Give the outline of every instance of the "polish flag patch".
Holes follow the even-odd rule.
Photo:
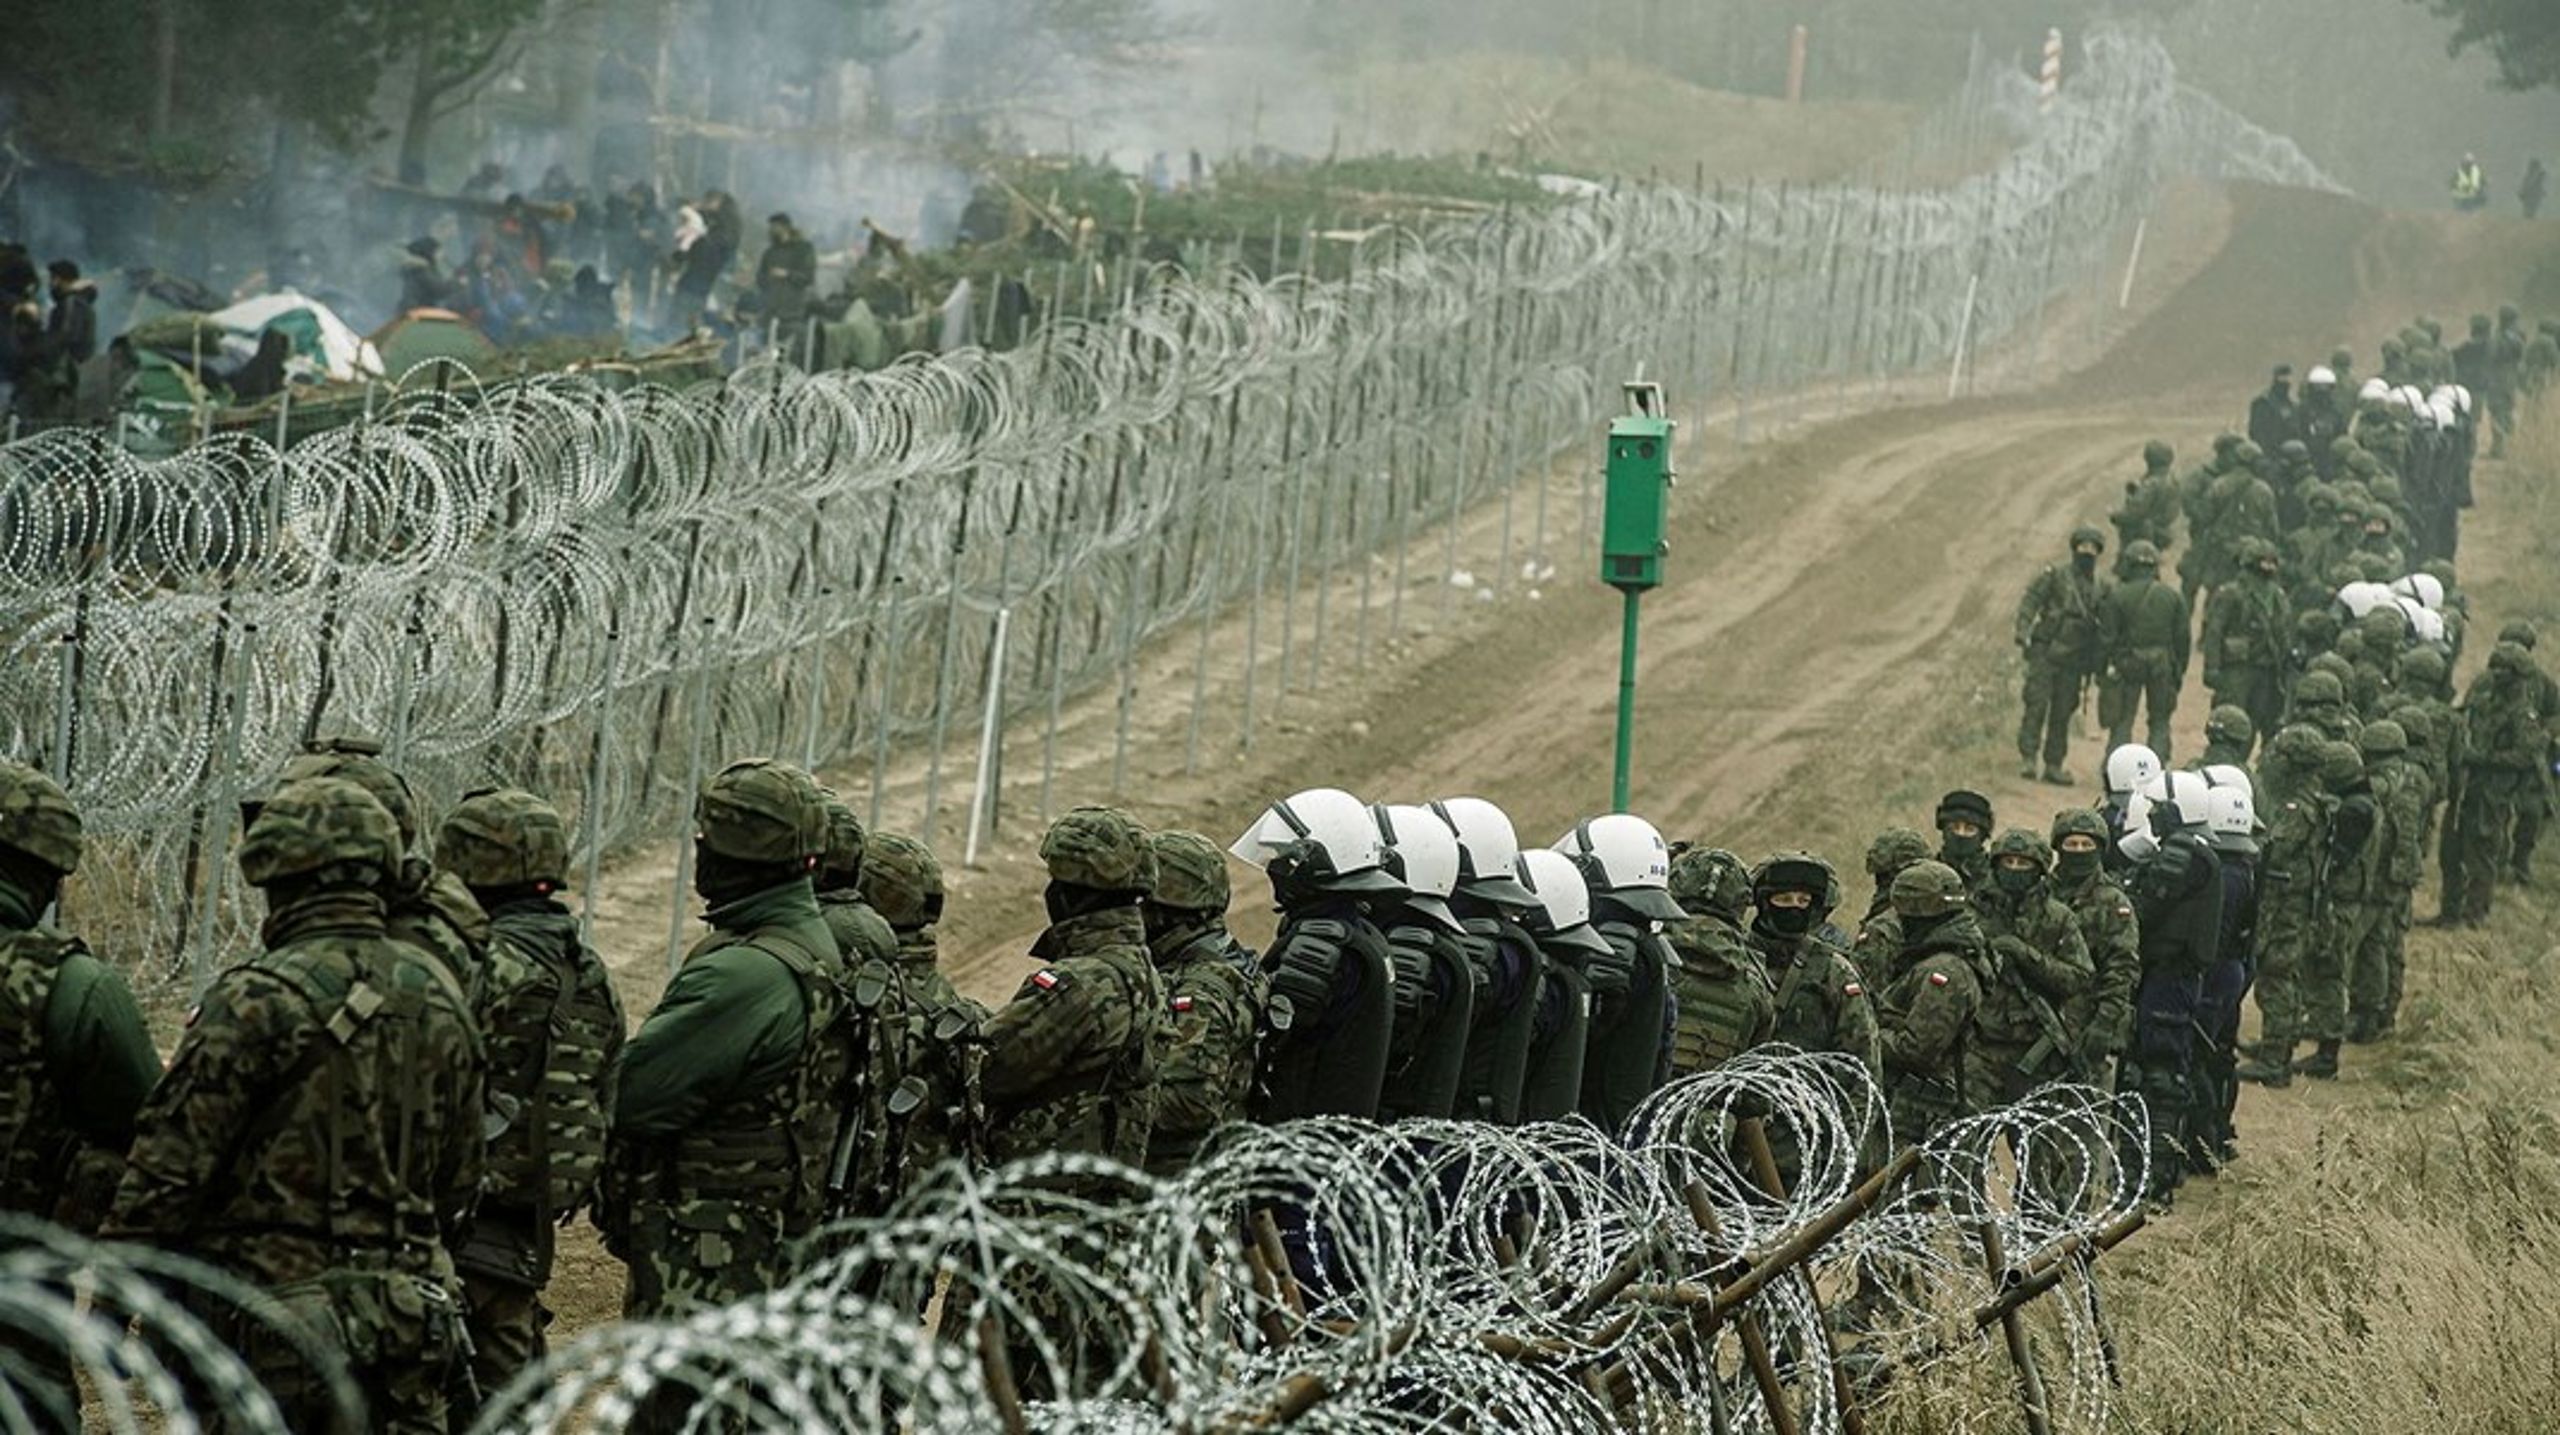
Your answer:
[[[1857,997],[1865,994],[1863,984],[1852,982],[1845,985],[1843,989],[1845,995],[1851,997]]]
[[[1178,1014],[1186,1013],[1192,1010],[1194,1005],[1194,999],[1188,995],[1172,997],[1170,1005],[1172,1011]]]
[[[1949,978],[1943,973],[1934,971],[1928,974],[1928,980],[1931,986],[1940,987],[1948,986]]]
[[[1044,969],[1032,975],[1031,982],[1043,991],[1055,990],[1062,984],[1063,978],[1052,969]]]

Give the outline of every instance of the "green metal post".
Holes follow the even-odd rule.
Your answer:
[[[1629,586],[1623,590],[1624,602],[1614,768],[1612,790],[1612,811],[1624,813],[1629,810],[1631,756],[1634,731],[1634,708],[1637,679],[1637,648],[1641,590]]]

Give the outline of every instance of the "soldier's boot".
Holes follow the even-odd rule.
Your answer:
[[[2382,1028],[2381,1019],[2369,1012],[2351,1012],[2345,1040],[2351,1044],[2369,1044],[2378,1039]]]
[[[2296,1064],[2295,1069],[2304,1076],[2317,1079],[2334,1079],[2339,1072],[2341,1042],[2337,1039],[2323,1039],[2318,1042],[2313,1055]]]
[[[2075,780],[2069,772],[2056,764],[2046,764],[2041,772],[2041,780],[2048,784],[2060,786],[2075,786]]]
[[[2262,1041],[2247,1048],[2248,1057],[2234,1073],[2238,1080],[2259,1084],[2275,1090],[2290,1086],[2294,1069],[2291,1055],[2295,1044],[2292,1040]]]
[[[2038,774],[2038,767],[2033,757],[2022,759],[2019,768],[2019,775],[2022,780],[2034,780]]]

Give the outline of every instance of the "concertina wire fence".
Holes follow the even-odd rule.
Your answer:
[[[2302,153],[2183,85],[2156,40],[2105,30],[2057,104],[2042,113],[2024,76],[1983,64],[1914,148],[2017,140],[1997,166],[1947,186],[1843,185],[1625,186],[1548,210],[1362,237],[1342,278],[1157,269],[1118,277],[1119,307],[1088,322],[1057,316],[1021,347],[814,375],[767,362],[680,392],[557,374],[484,389],[414,375],[359,422],[278,448],[235,436],[142,460],[95,431],[49,431],[0,448],[1,739],[66,781],[102,846],[76,893],[80,924],[151,987],[204,979],[253,935],[254,914],[228,873],[236,809],[312,732],[362,729],[384,739],[431,809],[492,781],[528,785],[573,814],[591,901],[599,853],[674,832],[699,777],[739,754],[872,764],[871,815],[895,745],[924,744],[928,838],[962,784],[943,762],[985,707],[1046,716],[1038,805],[1046,814],[1063,694],[1118,675],[1122,778],[1133,657],[1148,640],[1195,625],[1188,765],[1239,741],[1348,642],[1360,663],[1413,605],[1461,598],[1460,519],[1499,495],[1499,553],[1477,556],[1493,587],[1549,550],[1551,469],[1641,372],[1683,397],[1728,396],[1746,442],[1753,396],[1833,393],[1846,408],[1901,374],[1969,367],[1973,348],[2041,326],[2051,298],[2094,283],[2167,174],[2183,172],[2328,186]],[[1356,613],[1327,608],[1345,565],[1358,565]],[[1209,641],[1227,617],[1246,625],[1241,645]],[[1567,499],[1588,526],[1588,480]]]

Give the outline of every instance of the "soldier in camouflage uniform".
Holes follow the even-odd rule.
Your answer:
[[[2547,773],[2552,715],[2541,711],[2539,675],[2525,649],[2516,643],[2501,640],[2492,651],[2486,670],[2465,694],[2460,712],[2465,744],[2453,845],[2447,864],[2448,887],[2458,889],[2459,906],[2447,906],[2446,918],[2475,926],[2487,917],[2497,883],[2512,879],[2510,845],[2519,807],[2529,801],[2539,801]]]
[[[1150,837],[1158,870],[1151,896],[1143,906],[1149,947],[1165,989],[1172,1039],[1158,1085],[1155,1119],[1148,1145],[1146,1169],[1157,1176],[1173,1176],[1186,1168],[1216,1129],[1246,1117],[1266,996],[1256,954],[1229,934],[1224,920],[1232,895],[1225,854],[1203,835],[1171,830]]]
[[[138,1111],[160,1075],[160,1064],[137,1005],[121,975],[89,953],[83,942],[43,920],[83,856],[83,822],[62,787],[33,767],[0,759],[0,1054],[10,1071],[0,1083],[0,1210],[34,1216],[84,1231],[94,1228],[115,1188]]]
[[[2205,731],[2206,747],[2203,753],[2188,766],[2200,772],[2215,767],[2234,767],[2248,774],[2250,755],[2256,743],[2257,727],[2250,715],[2241,707],[2226,704],[2214,708],[2208,715]]]
[[[1146,1161],[1156,1102],[1156,1086],[1173,1037],[1165,988],[1149,952],[1141,904],[1158,881],[1156,856],[1145,832],[1125,814],[1110,808],[1078,807],[1056,820],[1040,848],[1050,876],[1046,900],[1052,924],[1033,945],[1030,955],[1042,964],[989,1022],[982,1090],[989,1107],[992,1159],[999,1162],[1051,1151],[1099,1154],[1136,1168]]]
[[[2113,746],[2130,742],[2137,708],[2147,715],[2147,744],[2166,761],[2170,753],[2171,724],[2188,665],[2191,624],[2187,603],[2177,590],[2157,580],[2159,550],[2148,540],[2139,540],[2125,553],[2118,581],[2100,599],[2101,687],[2101,720],[2109,729]]]
[[[2053,853],[2043,836],[2022,827],[2002,831],[1991,845],[1992,879],[1975,900],[1975,915],[1994,960],[1996,975],[1982,994],[1968,1048],[1967,1103],[1976,1110],[2012,1102],[2044,1083],[2071,1077],[2079,1066],[2080,1046],[2063,1021],[2063,1011],[2089,999],[2095,982],[2092,962],[2073,911],[2048,890]]]
[[[1669,895],[1688,916],[1665,927],[1664,934],[1679,962],[1671,975],[1677,1003],[1671,1065],[1675,1079],[1710,1070],[1771,1038],[1777,1008],[1766,965],[1746,946],[1743,926],[1752,895],[1749,871],[1737,856],[1720,848],[1687,847],[1673,859],[1668,880]]]
[[[886,921],[897,939],[897,964],[907,1000],[907,1027],[900,1039],[909,1054],[905,1069],[925,1082],[922,1099],[904,1119],[902,1142],[893,1162],[903,1195],[947,1159],[983,1162],[985,1126],[977,1078],[988,1011],[981,1003],[960,994],[939,966],[935,929],[946,897],[938,861],[924,844],[903,834],[881,831],[868,839],[859,884],[862,899]]]
[[[1787,851],[1770,857],[1751,872],[1752,921],[1745,940],[1767,971],[1775,996],[1775,1015],[1771,1039],[1810,1052],[1831,1052],[1856,1058],[1872,1074],[1881,1074],[1875,1006],[1855,965],[1844,953],[1815,935],[1832,902],[1838,883],[1829,865],[1811,854]]]
[[[2022,777],[2036,778],[2040,752],[2043,780],[2067,786],[2071,780],[2063,770],[2073,717],[2085,682],[2099,667],[2099,609],[2103,584],[2096,567],[2106,542],[2100,530],[2083,526],[2072,533],[2069,564],[2053,564],[2040,571],[2023,594],[2015,614],[2014,639],[2024,658],[2023,711],[2017,741]]]
[[[82,857],[84,827],[60,785],[29,766],[0,759],[0,1060],[9,1068],[0,1078],[0,1211],[54,1221],[83,1233],[93,1230],[114,1190],[139,1110],[160,1074],[159,1060],[133,998],[121,976],[44,918]],[[67,1356],[59,1349],[0,1335],[0,1379],[20,1393],[49,1429],[78,1430],[80,1398]]]
[[[1851,956],[1870,992],[1880,992],[1902,944],[1901,930],[1890,901],[1891,883],[1902,870],[1933,855],[1929,840],[1915,829],[1898,826],[1888,828],[1871,841],[1862,861],[1874,884],[1872,899],[1853,937]]]
[[[623,1050],[614,1085],[605,1187],[597,1212],[609,1249],[631,1265],[623,1312],[632,1320],[677,1317],[770,1290],[788,1274],[790,1245],[821,1219],[847,1078],[858,1055],[848,1041],[849,978],[810,885],[830,838],[822,793],[805,771],[767,759],[734,763],[706,782],[695,802],[695,889],[705,900],[711,933],[689,950],[657,1006]]]
[[[490,1394],[544,1354],[544,1331],[552,1316],[539,1299],[554,1266],[554,1232],[591,1202],[604,1155],[607,1075],[625,1037],[625,1017],[603,962],[581,937],[578,919],[556,896],[565,884],[569,853],[565,824],[552,805],[526,791],[505,789],[469,794],[441,823],[434,846],[438,869],[464,883],[493,926],[480,1013],[488,1056],[487,1090],[493,1117],[485,1189],[454,1255],[465,1293],[477,1386]]]
[[[440,872],[417,850],[420,836],[418,804],[408,782],[381,759],[382,746],[369,738],[348,735],[317,739],[286,764],[279,782],[330,775],[356,782],[386,808],[398,826],[402,852],[400,871],[386,895],[390,937],[414,946],[442,963],[479,1011],[490,932],[489,919],[458,880]]]
[[[401,850],[394,818],[353,782],[322,777],[285,784],[251,817],[237,856],[243,878],[267,896],[262,953],[218,976],[195,1012],[166,1075],[144,1107],[125,1175],[103,1233],[202,1258],[266,1290],[300,1338],[291,1340],[257,1320],[233,1320],[225,1335],[284,1409],[286,1428],[442,1434],[465,1339],[447,1242],[457,1235],[483,1174],[484,1052],[462,993],[437,964],[386,934],[383,892],[397,879]],[[306,1348],[340,1357],[369,1409],[363,1420],[339,1423],[329,1382],[307,1362]]]
[[[2350,953],[2348,1041],[2369,1042],[2392,1030],[2403,986],[2405,937],[2411,920],[2414,892],[2424,877],[2426,801],[2432,779],[2409,755],[2404,728],[2388,718],[2369,723],[2358,737],[2374,805],[2375,827],[2371,842],[2373,868],[2367,895],[2369,907],[2361,943]]]
[[[2134,995],[2140,979],[2139,929],[2129,896],[2103,863],[2108,834],[2106,819],[2094,808],[2072,808],[2056,813],[2049,832],[2055,858],[2052,894],[2073,912],[2093,969],[2093,979],[2082,996],[2062,1004],[2062,1022],[2073,1041],[2077,1079],[2106,1087],[2113,1062],[2121,1054],[2130,1034]]]
[[[1935,859],[1957,870],[1967,881],[1969,888],[1977,893],[1990,881],[1991,864],[1986,846],[1994,830],[1994,813],[1988,798],[1981,793],[1960,789],[1943,794],[1932,818],[1941,840]]]
[[[1892,901],[1905,939],[1877,1004],[1884,1085],[1896,1141],[1918,1144],[1944,1125],[1964,1115],[1969,1036],[1983,995],[1983,974],[1991,962],[1987,942],[1968,907],[1967,885],[1955,870],[1935,860],[1909,866],[1893,880]]]
[[[915,1117],[928,1093],[914,999],[898,956],[898,940],[886,919],[865,900],[860,887],[870,843],[858,815],[829,791],[823,794],[829,841],[812,882],[821,914],[850,978],[849,1043],[857,1058],[848,1079],[843,1118],[828,1176],[828,1218],[878,1217],[906,1185],[904,1125]]]
[[[2285,671],[2291,640],[2292,608],[2280,581],[2280,563],[2271,544],[2252,537],[2236,547],[2238,579],[2214,589],[2206,604],[2202,648],[2205,681],[2216,706],[2233,706],[2246,713],[2256,732],[2271,734],[2282,713]]]
[[[2120,555],[2126,554],[2135,542],[2152,543],[2156,554],[2170,546],[2180,509],[2171,470],[2175,457],[2172,445],[2157,439],[2147,442],[2143,448],[2144,475],[2126,484],[2124,501],[2109,518],[2116,529]],[[2115,576],[2125,578],[2128,559],[2120,556]]]
[[[2541,778],[2517,804],[2508,859],[2508,876],[2518,886],[2530,883],[2532,861],[2543,825],[2553,805],[2555,766],[2560,764],[2560,739],[2552,744],[2551,758],[2542,765]],[[2560,725],[2560,685],[2532,658],[2530,675],[2536,691],[2535,705],[2547,725]],[[2517,618],[2500,629],[2499,641],[2514,643],[2532,657],[2538,643],[2538,631],[2532,622]]]
[[[2298,724],[2311,726],[2330,739],[2352,742],[2362,722],[2345,701],[2345,684],[2335,673],[2316,665],[2297,681],[2286,720],[2288,725]],[[2335,654],[2326,654],[2315,663],[2332,663],[2340,661]]]
[[[2267,829],[2259,866],[2257,999],[2261,1014],[2261,1039],[2237,1072],[2239,1079],[2283,1088],[2294,1074],[2311,1074],[2311,1063],[2295,1064],[2292,1053],[2303,1038],[2331,1044],[2344,1038],[2344,956],[2334,948],[2338,931],[2331,888],[2332,868],[2355,853],[2338,851],[2339,791],[2354,785],[2362,769],[2353,747],[2332,741],[2307,724],[2280,732],[2262,764],[2264,794],[2257,809]]]

